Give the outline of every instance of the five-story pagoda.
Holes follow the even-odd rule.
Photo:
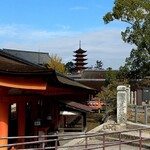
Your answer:
[[[75,68],[76,72],[80,73],[81,71],[87,68],[87,67],[84,66],[88,63],[84,62],[88,59],[84,58],[88,55],[84,54],[88,51],[82,49],[81,46],[81,41],[79,41],[79,50],[78,48],[75,52],[74,50],[75,55],[72,55],[76,58],[72,60],[76,61],[75,62],[74,65],[75,63]]]

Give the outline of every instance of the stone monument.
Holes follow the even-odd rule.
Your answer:
[[[123,86],[118,86],[117,89],[117,123],[120,124],[126,124],[127,120],[127,87],[122,85]]]

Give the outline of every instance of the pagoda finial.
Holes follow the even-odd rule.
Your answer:
[[[79,48],[81,48],[81,40],[79,40]]]

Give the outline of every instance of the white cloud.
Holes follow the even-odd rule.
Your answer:
[[[68,25],[57,24],[56,26],[62,29],[62,30],[66,30],[70,29],[70,26]]]
[[[87,50],[87,58],[88,66],[95,65],[97,59],[98,60],[102,60],[103,64],[104,64],[104,68],[113,67],[111,68],[116,69],[125,63],[124,62],[125,58],[128,57],[132,46],[129,45],[124,43],[121,39],[120,30],[114,29],[104,29],[88,32],[81,33],[75,32],[66,32],[68,31],[63,32],[44,31],[40,31],[27,28],[22,26],[18,28],[15,27],[17,26],[10,26],[2,27],[1,25],[0,30],[0,46],[1,48],[5,48],[20,49],[25,50],[42,51],[49,52],[49,54],[56,54],[61,57],[64,63],[68,62],[73,60],[74,51],[79,48],[79,40],[81,40],[82,44],[81,48]]]
[[[9,36],[13,37],[16,36],[16,28],[13,26],[8,25],[4,26],[0,26],[0,36]]]
[[[69,26],[59,25],[59,26],[61,30],[55,31],[38,30],[33,29],[25,25],[8,25],[4,26],[0,26],[0,39],[5,38],[11,38],[25,40],[39,40],[39,39],[41,40],[57,38],[66,35],[64,36],[69,36],[73,34],[73,32],[66,31],[64,30],[69,29]]]
[[[87,10],[89,8],[86,7],[80,6],[76,6],[69,9],[74,10]]]

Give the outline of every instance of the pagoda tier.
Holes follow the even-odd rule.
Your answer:
[[[78,53],[78,54],[87,52],[87,51],[80,48],[78,50],[74,51],[74,53]]]
[[[72,56],[76,57],[86,57],[88,55],[79,54],[77,54]]]
[[[81,67],[83,66],[79,67],[79,66],[76,68],[79,73],[80,70],[87,69],[87,67]]]
[[[81,72],[83,70],[87,68],[87,67],[84,66],[88,63],[84,62],[88,59],[84,58],[88,55],[84,54],[88,51],[81,49],[81,42],[78,44],[80,44],[79,47],[79,49],[73,52],[76,54],[72,56],[76,57],[74,58],[76,59],[72,59],[76,62],[74,63],[75,65],[75,69],[77,72]]]
[[[88,60],[84,58],[77,58],[72,60],[77,61],[83,61],[81,62]]]
[[[86,63],[78,62],[74,64],[77,66],[82,66],[88,64]]]

